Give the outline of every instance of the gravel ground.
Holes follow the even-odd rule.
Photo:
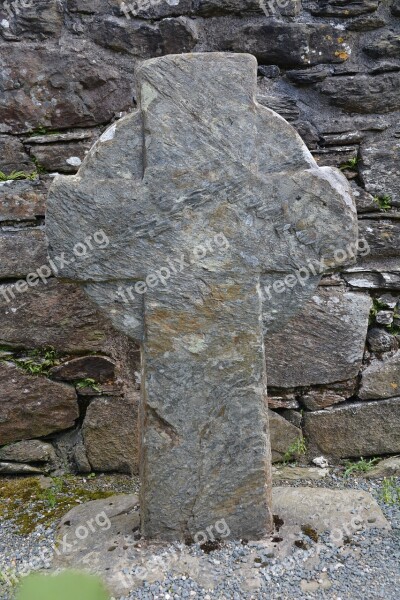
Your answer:
[[[371,493],[378,501],[385,515],[392,525],[392,531],[384,533],[380,530],[370,530],[351,533],[343,546],[339,547],[332,543],[328,533],[320,537],[316,543],[304,534],[302,541],[304,548],[293,547],[292,555],[282,560],[263,553],[262,543],[227,543],[207,555],[211,568],[216,565],[225,572],[225,576],[216,589],[209,591],[201,588],[192,580],[183,576],[177,577],[170,576],[161,584],[156,583],[151,585],[145,582],[143,587],[122,600],[138,599],[149,600],[161,599],[176,600],[183,598],[201,598],[205,600],[224,599],[267,599],[292,600],[301,599],[364,600],[375,599],[398,600],[400,587],[400,504],[385,504],[382,500],[382,480],[366,480],[360,477],[344,479],[336,468],[331,475],[320,481],[280,482],[280,485],[362,489]],[[3,520],[0,524],[0,600],[12,600],[15,594],[16,574],[29,570],[50,569],[55,526],[38,525],[31,533],[24,535],[16,534],[16,527],[11,521]],[[132,481],[128,478],[108,476],[84,483],[93,489],[106,488],[118,493],[132,492]],[[254,578],[250,577],[244,586],[236,572],[245,564],[251,564],[251,570],[260,584],[257,590],[250,589]],[[204,554],[197,544],[189,548],[193,556]],[[400,487],[400,478],[395,481]]]

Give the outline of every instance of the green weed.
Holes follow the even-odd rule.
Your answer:
[[[59,360],[57,352],[51,347],[40,349],[36,349],[28,352],[25,356],[18,358],[12,358],[6,357],[2,360],[11,361],[29,374],[39,376],[47,376],[51,368],[59,364]]]
[[[358,163],[358,159],[356,156],[355,158],[351,158],[346,162],[341,164],[339,168],[341,169],[339,170],[354,170]]]
[[[396,479],[394,476],[389,478],[384,478],[382,486],[381,496],[381,500],[387,504],[392,505],[400,505],[400,485],[397,485]]]
[[[37,179],[38,175],[38,172],[27,173],[22,171],[13,171],[8,174],[3,173],[5,172],[0,171],[0,182],[2,182],[12,180],[33,180]]]
[[[375,298],[373,298],[373,305],[370,312],[369,317],[369,325],[373,324],[377,315],[380,310],[385,310],[386,307],[384,303],[381,302]]]
[[[387,211],[391,209],[392,208],[391,204],[392,200],[390,196],[386,194],[381,196],[376,196],[375,195],[374,200],[382,211]]]
[[[379,460],[378,458],[372,458],[374,459],[365,460],[362,456],[359,461],[355,462],[350,461],[346,461],[346,468],[344,473],[344,477],[348,477],[351,475],[359,473],[365,473],[370,471],[373,467]]]
[[[75,385],[76,389],[90,388],[98,392],[102,392],[95,380],[90,378],[86,378],[75,382]]]
[[[305,454],[307,450],[306,442],[304,437],[300,436],[298,439],[289,446],[282,459],[284,464],[286,464],[291,461],[292,461],[296,458]]]

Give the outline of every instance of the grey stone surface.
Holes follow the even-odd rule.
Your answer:
[[[197,550],[183,544],[165,544],[134,539],[139,529],[138,498],[133,495],[123,495],[84,504],[75,508],[63,517],[57,532],[58,548],[52,568],[84,569],[102,577],[113,597],[128,597],[135,598],[147,592],[142,586],[148,587],[155,582],[165,583],[166,596],[176,592],[176,582],[181,581],[183,585],[177,596],[184,598],[192,596],[189,585],[185,590],[185,580],[189,579],[208,592],[202,595],[221,597],[221,582],[228,575],[234,576],[240,584],[236,588],[238,597],[254,597],[260,588],[261,582],[257,570],[258,562],[267,562],[273,556],[276,560],[293,555],[293,540],[305,539],[302,530],[314,537],[325,532],[330,532],[329,542],[342,547],[347,536],[370,529],[379,529],[382,536],[392,528],[377,503],[369,493],[359,490],[338,490],[304,487],[276,487],[273,492],[274,512],[283,522],[279,529],[279,544],[274,536],[269,536],[259,541],[249,541],[246,545],[250,552],[241,552],[242,543],[230,544],[229,549],[233,548],[232,562],[226,562],[222,553],[216,553],[218,560],[200,550],[197,545]],[[214,540],[218,535],[214,526],[206,532],[198,532],[197,542],[201,544],[205,539]],[[219,537],[224,542],[226,533],[226,521]],[[318,557],[314,565],[326,564],[325,558],[322,564]],[[232,587],[224,595],[234,596]],[[298,555],[291,560],[306,560]],[[158,587],[150,592],[158,595]],[[211,593],[218,586],[220,592]],[[171,578],[175,579],[170,588]],[[292,577],[293,573],[289,572],[287,576]]]
[[[344,31],[338,37],[337,32],[330,24],[321,23],[283,22],[277,19],[262,19],[248,23],[237,20],[233,24],[227,23],[222,28],[220,23],[215,23],[216,44],[214,49],[223,50],[229,49],[238,52],[247,52],[253,54],[261,64],[274,64],[286,68],[299,68],[327,63],[340,63],[348,58],[346,51],[346,36]]]
[[[364,114],[373,113],[387,113],[400,109],[400,99],[397,92],[400,80],[400,75],[397,71],[388,73],[378,74],[372,78],[365,74],[360,74],[326,79],[320,84],[320,89],[322,93],[328,95],[331,103],[341,108],[348,113],[360,113]],[[346,89],[346,93],[342,92]]]
[[[139,402],[139,393],[135,403],[120,397],[100,397],[92,399],[85,416],[82,428],[83,441],[87,459],[94,471],[133,473],[135,466],[135,460],[137,456],[138,435],[137,430],[137,410]]]
[[[56,458],[56,454],[52,445],[40,440],[25,440],[23,441],[17,442],[4,447],[0,448],[0,460],[3,461],[25,463],[43,463],[54,462]]]
[[[25,374],[22,370],[9,363],[0,363],[0,445],[2,445],[16,441],[44,436],[73,426],[79,415],[77,399],[75,389],[62,383],[53,382],[41,377],[37,377]]]
[[[140,525],[139,512],[139,498],[134,494],[112,496],[104,500],[95,500],[76,507],[70,511],[62,518],[56,534],[57,544],[60,550],[54,554],[53,568],[59,568],[86,569],[102,578],[107,583],[108,587],[117,597],[127,592],[124,583],[123,571],[132,560],[132,553],[136,553],[134,549],[135,533],[138,533]],[[138,587],[144,583],[139,577],[136,581]],[[85,537],[85,528],[88,533]]]
[[[266,339],[267,355],[267,368],[268,382],[270,386],[282,388],[321,384],[346,380],[356,376],[361,366],[368,326],[368,317],[372,303],[369,296],[345,291],[340,288],[320,288],[306,305],[298,316],[292,319],[282,331],[273,334]]]
[[[331,531],[336,529],[343,530],[344,524],[350,524],[354,518],[359,518],[357,526],[352,525],[354,530],[367,528],[390,529],[390,525],[383,514],[376,500],[367,492],[356,490],[338,490],[319,488],[302,487],[298,488],[275,487],[273,491],[273,501],[274,513],[284,519],[284,526],[309,526],[318,532]]]
[[[288,465],[281,467],[273,467],[273,481],[277,481],[284,480],[288,481],[305,480],[319,480],[324,479],[330,472],[329,468],[308,467],[300,467],[293,465]]]
[[[54,367],[50,371],[50,375],[52,379],[64,381],[72,381],[83,380],[88,378],[93,380],[98,383],[104,383],[114,379],[115,373],[115,363],[107,357],[101,356],[86,356],[73,359]]]
[[[384,459],[377,464],[373,466],[371,470],[366,473],[366,478],[376,478],[387,477],[400,476],[400,456],[395,456]]]
[[[278,414],[270,410],[269,413],[269,422],[271,443],[272,457],[272,462],[278,462],[282,461],[285,454],[302,436],[302,431],[286,419]],[[296,458],[296,456],[292,456],[289,458]]]
[[[319,410],[344,401],[354,396],[358,386],[358,376],[346,381],[332,383],[327,386],[319,386],[301,390],[299,399],[302,405],[306,407],[309,410]]]
[[[343,279],[352,287],[356,289],[373,290],[389,290],[393,291],[400,290],[400,273],[385,271],[381,272],[365,271],[352,273],[345,272],[343,275]]]
[[[24,147],[21,141],[11,136],[0,135],[0,171],[7,175],[8,175],[14,171],[22,171],[28,174],[32,173],[37,169],[24,150]]]
[[[30,348],[52,346],[58,350],[76,353],[87,351],[99,352],[109,350],[116,333],[111,333],[111,328],[98,312],[81,288],[73,284],[62,283],[52,278],[45,283],[39,281],[37,286],[29,288],[23,293],[19,293],[12,287],[14,298],[10,294],[10,285],[0,285],[0,318],[2,325],[0,332],[0,343],[12,346]]]
[[[398,396],[400,392],[400,351],[396,351],[392,356],[387,356],[379,360],[373,360],[362,373],[361,386],[359,392],[359,397],[364,400],[387,398]]]
[[[60,49],[58,45],[29,42],[25,44],[0,43],[0,67],[9,75],[0,81],[0,132],[26,133],[39,127],[66,128],[74,126],[82,127],[91,126],[106,122],[114,116],[114,112],[131,107],[132,83],[124,70],[108,63],[106,55],[101,59],[101,47],[91,48],[87,45],[75,47],[71,40]],[[16,93],[14,87],[19,85],[20,71],[22,63],[26,70],[24,77],[25,86]],[[25,59],[29,53],[30,61]]]
[[[360,239],[365,239],[370,249],[368,253],[359,257],[355,265],[347,268],[348,271],[371,271],[400,273],[400,262],[399,258],[400,248],[400,220],[387,218],[378,219],[366,218],[360,220],[359,231]]]
[[[400,174],[399,170],[400,152],[400,142],[394,139],[361,145],[361,152],[360,175],[367,191],[376,196],[390,196],[390,203],[394,206],[400,206]]]
[[[328,168],[319,169],[296,132],[281,117],[255,102],[257,62],[247,55],[210,53],[169,56],[144,62],[137,71],[140,110],[106,131],[76,177],[55,179],[49,196],[47,220],[50,256],[54,256],[82,240],[82,234],[104,229],[111,245],[87,256],[83,264],[69,263],[61,276],[88,284],[90,294],[123,332],[142,342],[141,475],[142,532],[149,537],[190,539],[196,531],[219,519],[229,517],[231,537],[261,538],[271,527],[270,498],[271,491],[262,313],[264,308],[267,331],[283,325],[313,291],[321,275],[265,306],[261,288],[301,268],[308,259],[323,260],[322,270],[336,266],[335,250],[355,242],[357,230],[354,205],[346,178],[339,172]],[[115,172],[107,179],[100,168],[107,153],[114,164],[125,154],[125,177]],[[183,256],[184,264],[176,274],[171,265]],[[131,152],[128,157],[126,145],[121,145],[129,130]],[[130,281],[133,303],[129,305],[126,287]],[[140,123],[144,123],[145,142],[143,146]],[[161,282],[167,267],[170,279]],[[94,157],[98,152],[102,157],[97,166]],[[119,302],[114,296],[120,282]],[[147,333],[142,340],[143,322]],[[206,252],[197,250],[206,243]]]
[[[15,222],[24,221],[35,221],[35,218],[44,216],[47,191],[47,187],[43,181],[28,181],[9,181],[0,183],[0,222],[15,221]]]
[[[20,278],[24,277],[29,273],[34,271],[47,263],[47,259],[45,235],[43,230],[39,229],[31,230],[27,229],[18,231],[4,231],[0,232],[0,253],[2,257],[0,264],[0,277],[5,278],[9,277]]]
[[[376,456],[400,452],[400,397],[391,399],[368,402],[356,402],[334,407],[328,410],[305,413],[305,433],[312,451],[337,458],[368,456]]]
[[[29,475],[27,474],[33,475],[42,473],[41,469],[28,464],[24,464],[12,462],[13,463],[0,462],[0,474],[3,475]]]
[[[318,16],[340,17],[347,18],[373,12],[378,8],[379,2],[376,0],[359,0],[348,2],[341,0],[324,0],[312,3],[311,8],[311,13]]]

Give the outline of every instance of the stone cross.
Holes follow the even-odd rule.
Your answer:
[[[335,169],[319,168],[297,133],[282,117],[255,102],[257,61],[251,55],[224,53],[170,55],[146,61],[137,70],[139,109],[111,125],[91,150],[76,176],[56,178],[49,196],[47,223],[50,257],[64,253],[65,263],[62,278],[83,283],[88,294],[109,315],[115,326],[142,345],[142,398],[140,410],[140,457],[142,533],[147,537],[168,540],[199,540],[205,531],[217,537],[218,527],[225,522],[232,538],[260,539],[271,530],[271,465],[268,420],[264,336],[282,327],[314,291],[323,271],[335,265],[335,251],[357,241],[356,215],[347,180]],[[81,248],[86,240],[88,250],[81,259],[67,260],[75,246]],[[110,242],[106,248],[97,247],[92,238],[100,229]],[[308,277],[304,277],[304,267],[313,265]]]

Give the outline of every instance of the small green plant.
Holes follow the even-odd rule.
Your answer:
[[[286,464],[292,461],[297,457],[301,456],[305,454],[307,450],[305,438],[301,435],[297,440],[290,445],[286,451],[283,457],[283,463]]]
[[[76,389],[90,388],[98,392],[102,392],[95,380],[90,378],[86,378],[78,381],[75,383]]]
[[[34,155],[32,158],[32,161],[35,165],[37,173],[40,174],[46,173],[46,169],[39,161]]]
[[[369,325],[373,324],[377,315],[380,310],[384,310],[385,308],[385,304],[384,304],[377,299],[373,297],[373,305],[370,312],[369,319]]]
[[[392,323],[393,324],[387,325],[386,324],[386,328],[388,332],[394,335],[400,335],[400,326],[397,325]]]
[[[15,600],[18,600],[90,600],[108,600],[109,596],[99,578],[81,573],[71,572],[66,571],[56,575],[51,575],[33,574],[23,579]]]
[[[381,500],[385,503],[391,505],[400,505],[400,485],[398,485],[394,476],[389,478],[384,478],[382,485]]]
[[[39,126],[30,132],[29,135],[30,137],[34,137],[48,135],[56,135],[60,134],[60,130],[50,130],[44,126],[43,125],[39,125]]]
[[[34,180],[38,177],[38,173],[36,171],[31,173],[27,173],[22,171],[13,171],[8,174],[3,173],[5,172],[0,171],[0,181],[2,182],[12,180]]]
[[[362,456],[359,461],[355,462],[350,461],[346,461],[346,468],[344,472],[344,477],[348,477],[351,475],[359,473],[365,473],[370,471],[373,467],[379,460],[378,458],[372,458],[374,459],[365,460]]]
[[[1,357],[0,360],[10,362],[10,361],[31,375],[42,376],[47,376],[52,367],[60,363],[57,352],[55,351],[53,347],[48,347],[41,349],[37,349],[27,352],[23,357]]]
[[[359,158],[355,157],[350,159],[344,163],[341,164],[340,167],[341,170],[354,170],[358,163],[358,159]]]
[[[52,483],[49,488],[44,489],[42,493],[38,496],[45,501],[49,508],[53,508],[56,506],[57,502],[58,495],[64,490],[64,480],[60,477],[52,477]]]
[[[380,196],[376,196],[375,195],[374,200],[382,211],[387,211],[391,209],[392,207],[391,203],[392,201],[391,197],[389,195],[385,194],[385,195]]]

